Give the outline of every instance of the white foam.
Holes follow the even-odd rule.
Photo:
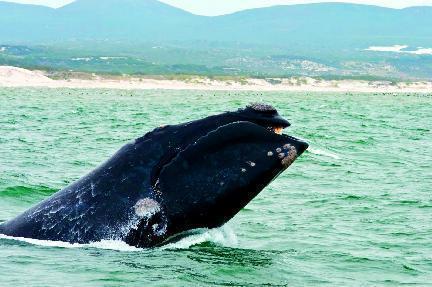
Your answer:
[[[35,245],[47,247],[69,248],[94,248],[110,250],[125,251],[141,251],[141,249],[127,245],[125,242],[116,240],[103,240],[103,241],[86,244],[74,244],[66,242],[58,241],[41,240],[33,239],[18,237],[13,237],[0,234],[0,239],[5,239],[19,241]]]
[[[340,158],[341,157],[333,153],[326,151],[318,149],[309,148],[308,151],[312,153],[312,154],[325,156],[328,157],[339,160]]]
[[[103,240],[103,241],[87,244],[86,247],[90,247],[95,248],[110,250],[123,251],[141,251],[144,249],[137,248],[129,245],[122,241],[116,240]]]
[[[229,246],[232,247],[238,245],[238,241],[237,237],[232,229],[228,224],[222,227],[215,229],[205,229],[201,230],[202,232],[188,236],[174,243],[170,243],[160,248],[163,249],[187,249],[192,246],[200,244],[206,242],[211,242],[225,246]]]
[[[192,246],[206,242],[212,242],[226,246],[234,246],[238,244],[237,238],[231,227],[225,226],[220,228],[208,230],[203,228],[202,232],[188,236],[176,242],[160,247],[162,250],[167,249],[187,249]],[[0,234],[0,239],[14,240],[34,245],[47,247],[68,248],[68,249],[75,248],[93,248],[119,251],[132,252],[143,251],[144,249],[137,248],[129,245],[122,241],[116,240],[103,240],[103,241],[86,244],[74,244],[66,242],[57,241],[41,240],[18,237],[13,237]]]

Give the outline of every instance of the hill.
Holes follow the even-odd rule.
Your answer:
[[[328,3],[282,6],[247,10],[228,15],[213,17],[198,16],[155,0],[78,0],[68,5],[55,9],[39,6],[0,2],[0,44],[4,47],[0,54],[0,63],[43,67],[81,69],[107,72],[110,67],[100,68],[107,63],[93,63],[93,58],[82,65],[72,65],[71,59],[102,57],[126,57],[128,69],[117,69],[112,72],[163,73],[198,73],[272,75],[299,74],[353,76],[369,75],[388,77],[408,77],[427,78],[432,77],[431,55],[412,52],[421,47],[432,48],[432,7],[415,7],[400,10],[367,5]],[[373,50],[366,51],[370,46],[390,47],[395,45],[406,45],[408,50],[380,52]],[[32,50],[32,58],[8,52],[23,48]]]

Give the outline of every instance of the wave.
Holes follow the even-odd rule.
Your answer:
[[[192,246],[201,244],[207,242],[211,242],[220,245],[224,246],[231,247],[238,245],[238,240],[236,235],[232,228],[227,225],[216,229],[202,229],[197,232],[199,233],[192,234],[188,236],[182,238],[174,243],[170,243],[159,248],[162,249],[187,249]]]
[[[70,249],[75,248],[94,248],[111,250],[122,251],[141,251],[141,249],[127,245],[125,242],[117,240],[103,240],[103,241],[86,244],[74,244],[66,242],[58,241],[54,241],[33,239],[18,237],[14,237],[0,234],[0,240],[10,240],[17,241],[40,246],[49,247],[66,248]]]
[[[341,159],[339,155],[330,152],[318,149],[309,148],[308,151],[312,153],[312,154],[325,156],[328,157],[339,160],[340,159]]]
[[[0,197],[9,197],[13,198],[17,197],[21,197],[26,196],[24,197],[43,196],[48,196],[54,193],[58,190],[43,186],[11,186],[1,190],[0,191]]]
[[[207,242],[211,242],[225,246],[232,246],[237,245],[238,242],[235,234],[231,228],[226,226],[216,229],[202,229],[191,235],[184,237],[177,241],[157,248],[162,250],[175,249],[187,249],[195,245],[198,245]],[[128,252],[143,252],[145,249],[138,248],[131,246],[120,240],[104,240],[87,244],[70,243],[66,242],[33,239],[18,237],[14,237],[0,234],[0,240],[12,240],[45,247],[66,248],[70,249],[77,248],[92,248]]]

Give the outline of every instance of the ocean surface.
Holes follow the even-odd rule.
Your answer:
[[[249,93],[182,91],[126,91],[59,89],[2,89],[0,93],[0,222],[10,219],[88,172],[111,155],[125,143],[161,125],[183,122],[242,107],[251,102],[263,101],[274,105],[292,124],[287,133],[306,139],[311,145],[310,149],[231,221],[220,229],[203,231],[161,248],[145,250],[130,247],[120,242],[108,241],[85,245],[29,240],[0,236],[0,286],[307,286],[370,286],[429,285],[432,280],[432,96],[411,94]]]

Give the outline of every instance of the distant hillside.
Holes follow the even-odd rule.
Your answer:
[[[300,73],[350,75],[372,74],[383,76],[405,77],[412,75],[418,77],[432,77],[432,67],[429,55],[419,55],[404,53],[383,53],[363,51],[371,46],[407,45],[412,49],[419,47],[432,48],[432,7],[417,7],[399,10],[365,5],[329,3],[283,6],[248,10],[228,15],[213,17],[198,16],[154,0],[78,0],[68,5],[55,9],[39,6],[0,2],[0,45],[15,47],[24,46],[36,49],[56,49],[55,54],[63,60],[53,64],[51,59],[42,60],[37,57],[26,60],[36,66],[72,67],[67,62],[66,54],[72,57],[91,56],[106,54],[139,58],[148,65],[170,66],[169,70],[175,73],[191,70],[222,73],[269,74]],[[21,61],[16,57],[6,57],[4,52],[0,57],[0,62],[12,63]],[[135,72],[151,72],[146,68]],[[418,65],[416,69],[410,68],[413,64]],[[162,71],[167,68],[154,68]],[[129,64],[130,71],[135,71]],[[189,68],[183,69],[184,64]]]
[[[432,7],[418,7],[399,10],[365,5],[327,3],[303,5],[281,6],[248,10],[225,16],[213,17],[198,16],[154,0],[78,0],[68,5],[55,9],[31,5],[24,5],[0,2],[0,38],[2,42],[29,44],[42,41],[93,40],[152,41],[180,41],[195,40],[215,42],[219,41],[277,45],[284,46],[293,45],[297,46],[308,45],[323,46],[350,45],[391,45],[403,43],[410,45],[432,45]]]
[[[101,40],[144,41],[177,40],[187,36],[192,30],[191,24],[202,17],[192,15],[184,11],[153,0],[79,0],[58,9],[53,9],[39,6],[16,4],[0,2],[0,41],[9,43],[32,44],[38,43],[87,40]]]
[[[283,6],[249,10],[217,18],[215,22],[215,31],[222,31],[211,35],[219,40],[231,40],[240,39],[245,42],[270,43],[281,45],[293,45],[300,46],[313,45],[319,47],[350,47],[355,46],[359,48],[372,45],[393,45],[403,43],[412,46],[432,45],[432,7],[421,7],[399,10],[365,5],[325,3],[318,4]]]

